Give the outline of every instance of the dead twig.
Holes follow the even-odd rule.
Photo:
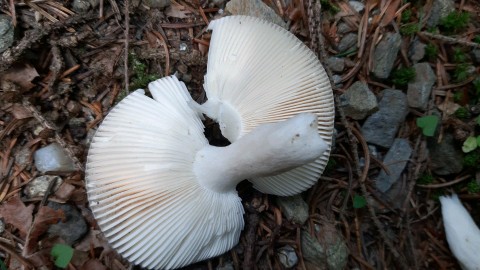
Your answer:
[[[125,18],[125,25],[124,34],[125,38],[124,45],[124,74],[125,90],[125,94],[128,95],[129,93],[129,75],[128,68],[129,48],[129,0],[125,0],[124,4],[125,6],[124,14]]]
[[[480,44],[478,43],[468,41],[456,38],[446,36],[439,34],[430,33],[425,31],[424,31],[417,33],[420,35],[422,35],[426,37],[440,40],[447,43],[455,44],[459,44],[475,48],[480,48]]]

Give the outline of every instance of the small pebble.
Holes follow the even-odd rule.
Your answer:
[[[365,9],[365,5],[362,3],[358,1],[349,1],[349,5],[357,12],[360,13]]]
[[[31,151],[28,147],[23,147],[21,150],[15,153],[15,163],[19,166],[21,167],[30,165],[30,161]]]
[[[298,258],[296,253],[293,247],[292,247],[288,245],[283,247],[282,247],[277,251],[277,255],[281,264],[286,268],[293,268],[298,262]]]
[[[304,224],[309,216],[308,209],[309,211],[308,205],[303,199],[300,195],[293,195],[295,196],[281,197],[277,197],[276,201],[281,209],[283,214],[287,220],[291,221],[298,224]]]
[[[343,71],[345,67],[345,60],[344,58],[334,57],[329,57],[326,61],[327,66],[334,72],[335,72],[339,73]]]
[[[170,1],[168,0],[143,0],[142,4],[143,3],[147,6],[151,8],[158,8],[156,9],[164,8],[170,5]]]
[[[64,222],[60,222],[55,224],[50,225],[48,232],[49,236],[57,236],[61,238],[69,245],[71,245],[83,237],[87,233],[88,229],[87,224],[84,218],[81,214],[76,208],[69,204],[61,204],[53,202],[49,202],[48,207],[56,210],[60,209],[64,211],[65,217]]]
[[[230,261],[226,261],[228,262],[224,262],[222,266],[217,266],[216,270],[233,270],[235,269],[232,262]]]
[[[0,15],[0,53],[2,53],[6,50],[11,46],[12,46],[14,39],[14,28],[10,17],[5,15]]]
[[[186,51],[188,48],[187,44],[185,43],[180,43],[179,48],[180,51]]]
[[[45,194],[49,186],[52,181],[56,181],[51,191],[52,193],[56,191],[59,187],[63,181],[59,176],[45,175],[44,176],[40,176],[36,178],[31,181],[25,186],[23,191],[25,195],[29,198],[38,197],[43,197]]]
[[[354,47],[356,47],[358,36],[356,33],[348,33],[342,38],[337,47],[337,50],[340,52],[344,52]]]
[[[86,120],[83,118],[71,118],[68,123],[69,129],[72,136],[76,141],[82,140],[87,135],[86,124]]]
[[[373,92],[369,88],[367,83],[359,81],[357,81],[348,88],[339,98],[339,106],[343,108],[346,116],[350,117],[354,119],[359,120],[363,119],[374,112],[378,110],[378,105],[377,100]]]
[[[388,175],[386,171],[382,170],[379,174],[375,182],[378,190],[382,192],[386,192],[400,177],[406,166],[412,153],[412,149],[407,139],[396,138],[393,143],[386,155],[383,163],[388,170]]]
[[[383,38],[378,44],[375,49],[373,57],[373,69],[372,71],[375,76],[380,79],[386,79],[389,77],[394,64],[401,46],[402,40],[402,36],[398,33],[386,33]]]
[[[73,160],[69,157],[64,149],[57,143],[53,143],[36,151],[34,155],[35,163],[36,168],[41,172],[55,171],[62,172],[68,172],[75,171],[75,166]]]

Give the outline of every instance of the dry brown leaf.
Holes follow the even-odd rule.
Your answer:
[[[16,103],[14,103],[7,111],[13,114],[13,116],[17,119],[23,119],[32,117],[32,113],[24,106],[20,104]]]
[[[55,197],[64,202],[67,201],[75,190],[75,186],[72,185],[68,183],[64,182],[64,184],[63,182],[55,193]]]
[[[170,17],[179,18],[181,19],[188,18],[191,13],[192,12],[186,9],[182,6],[178,5],[170,5],[166,10],[165,14]]]
[[[32,263],[35,268],[35,270],[41,270],[54,269],[53,267],[53,263],[52,258],[50,254],[50,248],[46,248],[27,256],[25,256],[28,261]],[[23,266],[22,269],[26,269]]]
[[[32,223],[32,216],[34,205],[29,205],[27,208],[25,205],[17,195],[0,205],[0,215],[6,223],[10,224],[19,230],[21,236],[24,237],[26,236],[30,227]]]
[[[88,233],[81,241],[78,245],[75,246],[75,249],[81,251],[90,251],[90,249],[101,247],[104,249],[104,252],[112,250],[110,246],[109,246],[107,241],[103,235],[104,234],[100,231],[91,229]]]
[[[448,116],[454,114],[461,106],[458,104],[448,100],[445,100],[444,102],[438,105],[438,108]]]
[[[20,65],[15,65],[3,73],[0,73],[0,81],[9,81],[14,83],[22,88],[22,90],[27,91],[36,86],[30,82],[39,75],[35,68],[27,64],[18,64]]]
[[[391,23],[391,22],[395,17],[398,9],[401,3],[401,0],[392,0],[390,4],[386,10],[381,22],[381,26],[385,26]]]
[[[55,210],[47,206],[41,206],[39,210],[35,216],[35,219],[31,229],[29,230],[25,245],[24,251],[24,255],[28,255],[35,251],[35,248],[39,238],[46,232],[51,224],[55,224],[61,221],[64,221],[65,217],[64,211],[60,209]]]
[[[107,268],[99,261],[95,259],[90,259],[92,260],[89,260],[82,265],[82,267],[80,267],[80,270],[107,270]]]

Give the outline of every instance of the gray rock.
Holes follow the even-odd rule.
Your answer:
[[[373,73],[377,78],[382,79],[387,79],[390,75],[392,69],[402,42],[400,33],[387,33],[384,38],[380,42],[375,49],[373,58]]]
[[[24,167],[22,166],[27,166],[31,165],[30,158],[31,154],[31,150],[27,147],[23,147],[21,150],[16,152],[14,156],[15,156],[15,163],[19,166]]]
[[[344,52],[354,47],[356,47],[358,36],[356,33],[348,33],[342,38],[337,47],[337,50],[340,52]]]
[[[49,226],[48,233],[50,237],[57,236],[63,239],[67,244],[71,245],[80,239],[86,234],[88,229],[87,224],[85,220],[78,210],[74,207],[68,204],[61,204],[53,202],[49,202],[48,207],[56,210],[60,209],[64,211],[65,217],[65,222],[60,222]]]
[[[412,62],[416,63],[425,57],[425,50],[426,44],[421,42],[418,38],[415,38],[411,44],[410,48],[409,49],[409,56]]]
[[[36,151],[34,155],[36,169],[42,172],[56,171],[59,172],[68,172],[75,171],[75,166],[73,160],[69,157],[64,149],[57,143],[53,143]]]
[[[226,261],[228,262],[224,262],[222,266],[217,266],[216,270],[235,270],[235,269],[232,262],[230,261]]]
[[[74,0],[72,4],[72,9],[73,7],[74,11],[81,13],[86,12],[93,8],[97,7],[99,3],[99,0]]]
[[[429,150],[430,155],[430,166],[432,170],[435,174],[441,175],[445,175],[454,174],[461,172],[463,168],[463,160],[464,154],[461,150],[461,144],[455,142],[453,135],[449,133],[445,133],[441,142],[439,144],[436,139],[431,139],[427,141],[427,146]]]
[[[349,5],[356,11],[359,13],[360,13],[365,9],[365,5],[362,3],[358,1],[349,1]]]
[[[298,258],[296,253],[293,247],[287,245],[287,246],[282,247],[277,251],[277,255],[281,264],[286,268],[293,268],[298,262]]]
[[[332,77],[333,83],[338,87],[342,86],[341,85],[342,76],[335,74]]]
[[[44,196],[49,186],[52,181],[55,181],[54,185],[52,188],[52,193],[56,191],[62,183],[64,181],[59,176],[45,175],[37,177],[28,183],[24,188],[24,194],[29,198],[37,197],[41,197]]]
[[[72,138],[78,141],[84,138],[87,134],[86,123],[86,119],[84,118],[70,118],[68,122],[69,130],[71,134]]]
[[[357,81],[348,88],[346,92],[339,97],[340,102],[339,105],[344,109],[345,115],[354,119],[359,120],[363,119],[372,113],[378,110],[378,105],[377,100],[375,96],[370,90],[367,84],[361,81]]]
[[[415,70],[415,78],[412,82],[408,83],[407,98],[409,107],[416,108],[422,110],[426,110],[433,86],[436,80],[436,76],[433,70],[428,63],[418,63],[413,66]]]
[[[159,8],[164,8],[170,5],[170,0],[143,0],[143,3],[147,6],[151,8],[156,8],[161,9]]]
[[[326,65],[334,72],[342,72],[345,66],[345,60],[344,58],[334,57],[329,57],[326,61]]]
[[[388,148],[392,145],[400,124],[403,122],[408,112],[408,108],[406,95],[401,90],[387,89],[382,92],[382,97],[378,105],[379,110],[367,118],[362,127],[362,132],[367,142],[383,147]]]
[[[410,157],[412,152],[412,150],[407,139],[396,138],[394,142],[391,147],[387,153],[383,162],[389,172],[389,174],[382,170],[377,178],[376,183],[377,189],[384,193],[389,190],[392,184],[396,182],[405,168]]]
[[[286,29],[287,25],[279,15],[277,15],[275,11],[266,5],[263,1],[259,0],[232,0],[226,4],[226,11],[234,15],[244,15],[251,16],[263,19],[270,22],[274,23]]]
[[[472,57],[476,64],[480,64],[480,49],[473,49],[471,53]]]
[[[352,31],[352,30],[349,25],[343,22],[342,22],[338,24],[337,29],[337,33],[342,35]]]
[[[308,210],[308,205],[303,199],[300,195],[293,195],[295,196],[283,197],[277,197],[276,201],[285,216],[287,220],[289,220],[298,224],[304,224],[309,217]]]
[[[433,27],[437,26],[441,19],[447,16],[447,15],[455,10],[455,4],[453,0],[435,0],[433,2],[429,17],[426,23],[427,27]]]
[[[0,220],[0,234],[2,234],[4,232],[5,228],[5,224],[3,220],[1,218]]]
[[[0,15],[0,53],[2,53],[11,46],[12,46],[14,39],[14,28],[10,17],[6,15]]]
[[[212,4],[214,5],[212,6],[223,7],[225,2],[227,1],[225,0],[212,0],[211,3]]]
[[[347,246],[341,235],[335,230],[334,226],[329,226],[329,228],[322,226],[319,230],[324,231],[325,241],[320,242],[315,238],[310,235],[310,233],[304,230],[301,231],[301,240],[302,252],[304,259],[323,269],[344,269],[348,261],[348,256],[349,254]]]

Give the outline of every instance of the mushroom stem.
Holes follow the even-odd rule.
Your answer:
[[[194,163],[194,172],[201,186],[210,190],[221,193],[234,191],[237,184],[242,180],[254,177],[272,176],[312,162],[324,153],[328,148],[327,144],[318,133],[316,114],[311,113],[302,113],[290,119],[281,122],[261,125],[248,134],[226,147],[206,146],[197,153]]]

